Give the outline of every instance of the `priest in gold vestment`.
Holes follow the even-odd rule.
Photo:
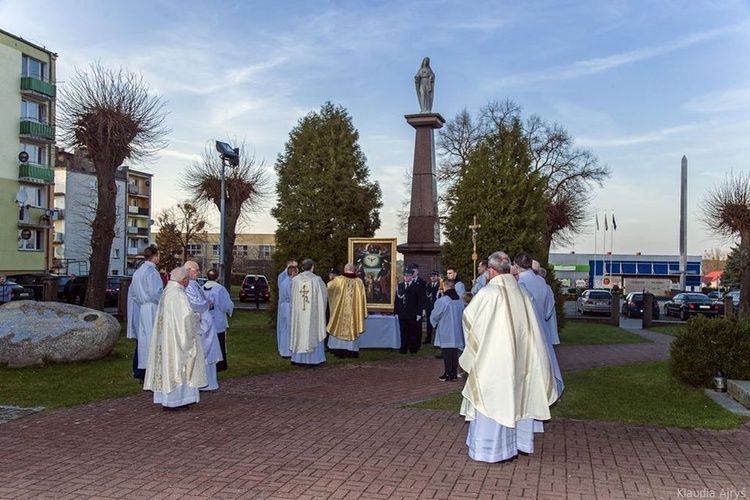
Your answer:
[[[357,274],[355,266],[348,262],[344,268],[344,275],[337,276],[328,283],[328,301],[330,316],[326,329],[329,334],[328,348],[335,356],[347,358],[351,357],[355,358],[359,357],[359,336],[365,331],[365,319],[367,315],[366,296],[364,284]]]
[[[192,309],[185,290],[189,280],[187,267],[178,267],[170,273],[170,279],[161,297],[154,321],[143,389],[154,391],[154,403],[162,405],[165,410],[179,410],[188,409],[190,404],[199,402],[200,397],[199,388],[208,385],[204,353],[199,332],[199,317]]]
[[[500,462],[512,459],[520,452],[533,453],[534,432],[542,431],[541,421],[550,419],[549,407],[558,397],[557,388],[546,350],[546,340],[529,297],[523,293],[515,279],[510,273],[511,263],[506,253],[496,252],[489,257],[489,282],[473,299],[464,311],[463,320],[466,347],[458,362],[467,373],[467,382],[462,392],[463,398],[461,413],[470,423],[467,439],[470,459],[487,462]]]

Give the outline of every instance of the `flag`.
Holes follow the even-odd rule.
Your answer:
[[[613,230],[616,231],[617,227],[615,217],[613,212],[612,215],[612,222]]]
[[[598,214],[595,214],[596,229],[597,231],[601,229],[600,228],[598,218]]]
[[[604,228],[605,232],[609,230],[607,217],[605,211],[604,220]]]

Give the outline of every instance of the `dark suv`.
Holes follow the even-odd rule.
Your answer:
[[[246,275],[242,283],[239,295],[240,302],[251,301],[261,300],[265,302],[268,302],[270,298],[270,294],[268,281],[264,275]]]

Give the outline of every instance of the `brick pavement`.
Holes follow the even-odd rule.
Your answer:
[[[224,381],[219,392],[208,395],[188,412],[170,413],[160,411],[147,394],[38,413],[0,426],[0,498],[159,498],[290,498],[382,499],[463,498],[680,498],[750,496],[750,425],[731,431],[687,430],[560,419],[548,423],[536,442],[536,453],[506,464],[484,464],[468,460],[465,443],[466,425],[457,413],[406,408],[401,404],[425,399],[457,389],[459,385],[436,381],[443,362],[431,358],[403,359],[392,361],[310,369]],[[566,347],[557,350],[563,370],[644,360],[664,358],[668,352],[668,337],[646,333],[656,341],[652,344]]]

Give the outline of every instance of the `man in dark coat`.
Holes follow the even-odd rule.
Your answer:
[[[401,342],[400,351],[403,355],[408,352],[415,354],[417,353],[421,344],[421,332],[418,328],[419,322],[422,318],[423,311],[425,306],[425,294],[418,284],[412,282],[414,274],[413,268],[406,268],[403,274],[404,280],[398,287],[394,308],[394,314],[398,315],[401,335]]]
[[[426,283],[425,292],[425,311],[427,326],[425,338],[422,344],[430,344],[432,341],[434,328],[430,321],[431,314],[433,310],[435,302],[438,298],[438,295],[440,291],[440,283],[438,271],[434,270],[430,273],[430,281]]]

